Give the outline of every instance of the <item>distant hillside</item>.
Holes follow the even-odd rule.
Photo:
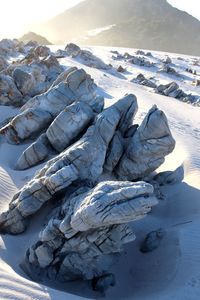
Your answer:
[[[173,7],[165,0],[87,0],[57,16],[44,24],[38,26],[37,31],[55,41],[60,40],[64,42],[75,41],[87,44],[116,46],[140,48],[173,52],[197,55],[200,55],[200,22],[190,15]],[[104,28],[107,30],[96,30],[96,36],[94,29]]]
[[[29,32],[25,34],[20,38],[19,39],[19,40],[25,42],[25,43],[31,41],[35,41],[39,43],[41,45],[51,45],[52,43],[50,42],[44,37],[33,32]]]

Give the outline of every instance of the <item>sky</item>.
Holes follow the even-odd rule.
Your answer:
[[[40,21],[47,20],[69,8],[84,0],[0,0],[0,38],[10,38],[19,37],[23,34],[31,30],[31,25]],[[200,20],[200,0],[168,0],[169,3],[178,8],[186,11],[194,16]]]

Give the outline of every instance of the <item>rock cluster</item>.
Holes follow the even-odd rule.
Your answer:
[[[131,63],[135,65],[147,67],[151,67],[154,66],[154,63],[151,62],[145,58],[141,56],[134,56],[136,57],[132,57],[129,61]]]
[[[111,69],[111,66],[110,66],[105,63],[91,52],[90,51],[81,49],[78,45],[71,43],[65,47],[65,51],[66,55],[75,58],[83,64],[89,67],[100,69],[107,70]]]
[[[96,279],[95,289],[97,289],[99,279],[103,282],[104,287],[108,277],[108,272],[111,266],[115,263],[124,244],[129,243],[135,239],[135,235],[126,222],[135,221],[145,216],[157,202],[151,185],[143,182],[132,183],[130,182],[108,182],[100,182],[95,188],[91,189],[83,188],[76,191],[69,197],[64,198],[62,205],[54,216],[40,233],[38,241],[28,249],[23,266],[25,271],[31,276],[37,277],[41,278],[45,276],[53,280],[66,281],[78,279],[91,280]]]
[[[138,84],[146,86],[151,88],[155,88],[158,86],[150,79],[148,79],[141,73],[137,75],[137,77],[132,79],[131,82],[138,83]]]
[[[96,106],[96,110],[97,108],[102,105],[97,102],[95,98],[95,92],[96,86],[90,76],[82,69],[78,70],[73,68],[71,68],[65,71],[66,80],[62,81],[58,84],[49,89],[46,93],[42,94],[30,99],[21,109],[22,112],[11,120],[7,125],[0,129],[0,136],[3,136],[8,142],[12,143],[17,144],[29,138],[32,138],[48,128],[48,127],[52,122],[59,114],[63,110],[69,105],[78,100],[83,101],[91,105]],[[57,84],[59,81],[57,79]]]
[[[44,46],[33,45],[29,46],[22,44],[24,43],[8,40],[4,40],[0,42],[0,53],[2,52],[1,47],[7,53],[0,57],[0,104],[3,105],[22,106],[25,103],[31,98],[47,91],[60,74],[64,71],[63,67],[59,64],[58,60],[52,55],[49,48]],[[6,57],[13,59],[13,55],[14,56],[18,57],[20,51],[24,55],[22,59],[14,60],[10,65]],[[6,51],[6,49],[11,51]]]
[[[151,78],[149,79],[145,77],[145,76],[141,73],[137,75],[137,77],[132,79],[131,82],[139,84],[153,89],[154,92],[162,95],[172,97],[184,102],[198,106],[200,105],[200,99],[197,95],[189,94],[183,91],[176,82],[171,82],[167,84],[161,84],[157,85]],[[195,84],[198,86],[198,82],[196,80]]]
[[[17,162],[16,167],[21,170],[31,167],[43,161],[48,160],[45,164],[25,186],[15,194],[9,205],[8,210],[0,215],[0,229],[2,233],[18,234],[24,232],[33,216],[53,202],[56,207],[51,213],[48,222],[40,233],[36,242],[27,251],[22,266],[26,273],[36,280],[48,279],[52,280],[65,281],[80,279],[92,281],[93,289],[101,291],[114,283],[114,276],[109,273],[110,267],[116,262],[124,244],[134,241],[135,235],[129,224],[146,216],[154,205],[158,204],[157,193],[154,186],[168,182],[176,182],[174,178],[176,174],[181,178],[182,174],[180,169],[175,173],[164,173],[153,177],[152,182],[145,182],[145,178],[152,178],[152,173],[165,161],[165,156],[172,152],[175,146],[175,142],[170,131],[165,114],[153,105],[140,125],[133,123],[138,109],[137,98],[131,94],[127,95],[104,110],[104,100],[96,94],[96,85],[91,77],[83,70],[72,67],[62,72],[58,72],[47,91],[31,98],[22,107],[20,113],[0,129],[1,141],[17,144],[35,140],[22,154]],[[60,67],[54,56],[49,56],[49,50],[45,47],[35,47],[33,52],[33,62],[27,66],[27,56],[21,64],[25,68],[17,67],[0,76],[6,82],[0,85],[3,90],[8,82],[14,91],[13,101],[25,95],[32,85],[33,75],[33,64],[38,64],[38,56],[41,64],[55,71]],[[70,44],[65,50],[70,56],[83,57],[83,53],[78,46]],[[103,175],[107,175],[109,179],[105,180]],[[28,73],[27,68],[32,68]]]
[[[171,75],[178,76],[179,78],[180,74],[176,71],[176,69],[170,66],[169,65],[169,64],[165,62],[159,71],[161,73],[166,73]]]
[[[171,82],[171,83],[163,85],[163,84],[157,86],[157,88],[155,88],[155,92],[163,95],[175,98],[183,102],[189,103],[198,106],[200,103],[200,99],[199,97],[192,94],[188,94],[182,90],[176,82]]]
[[[109,269],[116,261],[125,244],[134,240],[135,236],[128,223],[143,218],[158,202],[152,185],[141,180],[159,167],[164,161],[164,157],[174,149],[175,142],[170,132],[165,114],[156,107],[151,109],[140,126],[132,124],[138,108],[136,96],[132,95],[127,95],[103,111],[102,100],[94,94],[94,84],[91,78],[82,70],[69,70],[65,81],[53,87],[47,93],[32,99],[24,107],[21,114],[15,117],[1,132],[11,142],[19,142],[34,135],[45,128],[47,129],[23,154],[18,162],[18,167],[25,168],[33,165],[49,155],[50,147],[54,152],[54,156],[13,198],[9,205],[9,209],[0,215],[0,231],[6,233],[19,234],[25,230],[29,223],[30,218],[40,210],[46,202],[57,201],[57,208],[51,215],[49,222],[40,233],[37,242],[28,248],[22,267],[32,278],[45,278],[62,281],[78,279],[91,280],[94,290],[102,289],[114,283],[113,275],[109,274]],[[102,181],[101,177],[105,171],[115,177],[115,181]]]

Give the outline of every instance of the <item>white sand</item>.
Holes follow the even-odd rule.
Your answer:
[[[116,286],[108,291],[105,299],[164,300],[200,300],[200,294],[200,183],[200,109],[168,97],[152,94],[147,89],[127,81],[139,71],[148,74],[151,70],[127,65],[129,74],[118,77],[106,74],[101,71],[89,68],[74,62],[72,59],[62,59],[61,62],[67,66],[75,64],[84,68],[95,80],[100,87],[99,92],[107,98],[107,106],[126,93],[134,93],[138,97],[139,111],[137,119],[140,123],[144,115],[153,104],[157,104],[167,115],[171,129],[177,141],[177,145],[173,154],[167,158],[166,162],[160,170],[172,170],[184,162],[186,173],[184,182],[173,186],[164,187],[163,191],[167,194],[167,199],[160,202],[159,204],[147,218],[133,224],[137,238],[135,242],[127,246],[126,251],[121,257],[119,264],[115,266],[114,271],[116,275],[117,282]],[[34,242],[42,225],[41,219],[42,213],[33,220],[32,224],[26,233],[15,237],[7,235],[0,238],[0,299],[21,299],[42,299],[62,300],[71,299],[96,299],[98,295],[89,292],[89,288],[83,284],[67,284],[64,293],[41,284],[34,283],[26,277],[19,267],[21,261],[28,246]],[[26,171],[17,171],[13,169],[17,159],[27,145],[15,146],[0,143],[0,210],[4,210],[15,192],[19,188],[32,177],[37,168]],[[152,253],[144,254],[140,253],[138,249],[141,241],[149,231],[154,230],[161,227],[167,230],[167,234],[160,247]],[[94,46],[94,52],[115,66],[122,63],[112,61],[109,49]],[[7,107],[0,107],[0,121],[14,114],[18,111]],[[195,88],[191,86],[192,78],[180,83],[187,90]],[[187,62],[181,62],[180,70],[187,66]],[[156,53],[157,57],[165,54]],[[195,89],[196,93],[199,93],[199,88]],[[153,76],[154,69],[150,72]],[[170,55],[173,59],[176,55]],[[191,58],[183,56],[189,60]]]

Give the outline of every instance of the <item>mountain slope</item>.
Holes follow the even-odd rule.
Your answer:
[[[165,0],[87,0],[57,16],[51,20],[43,24],[38,26],[37,31],[48,36],[51,40],[60,40],[67,42],[74,40],[87,44],[103,45],[127,47],[144,48],[154,50],[160,50],[188,54],[199,55],[200,51],[200,22],[196,19],[188,14],[173,7]],[[87,32],[99,28],[103,28],[110,25],[114,25],[102,31],[100,30],[98,34],[90,36]]]
[[[25,34],[20,38],[19,39],[19,40],[25,42],[25,43],[31,41],[35,41],[39,43],[37,44],[46,45],[52,45],[52,43],[50,42],[44,37],[33,32],[29,32]]]

